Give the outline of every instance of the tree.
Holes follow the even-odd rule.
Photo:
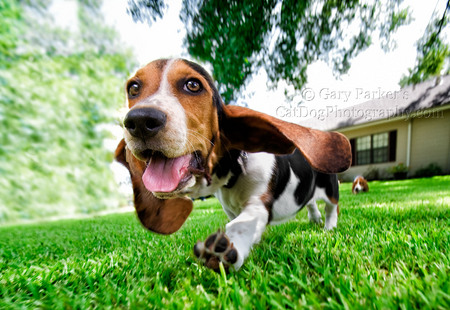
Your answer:
[[[164,11],[167,7],[162,0],[128,0],[128,6],[127,13],[130,14],[135,21],[146,22],[150,25],[159,18],[162,18],[164,14]]]
[[[307,66],[317,60],[324,60],[330,64],[337,75],[348,71],[352,59],[372,44],[372,37],[376,35],[380,37],[384,48],[388,49],[391,45],[390,35],[400,26],[409,22],[408,10],[399,8],[402,0],[375,1],[371,3],[355,0],[342,1],[332,0],[302,1],[294,0],[263,0],[259,1],[245,0],[184,0],[180,17],[186,26],[187,32],[185,43],[190,55],[201,61],[207,62],[212,66],[214,78],[220,82],[219,88],[226,102],[234,100],[239,91],[260,68],[264,68],[268,75],[269,87],[274,88],[283,80],[297,91],[307,82]],[[155,16],[150,6],[140,6],[141,11],[140,19],[152,21],[151,16]],[[347,29],[359,29],[355,34]]]
[[[9,31],[0,33],[0,223],[14,220],[74,213],[84,213],[118,206],[120,200],[109,165],[114,155],[102,145],[107,133],[101,129],[104,124],[114,122],[113,116],[124,101],[122,87],[131,67],[130,56],[121,46],[109,28],[104,28],[100,12],[101,1],[91,0],[77,0],[77,14],[79,27],[73,31],[60,28],[51,23],[51,15],[48,10],[48,1],[29,1],[5,0],[0,3],[0,29]]]
[[[450,10],[450,0],[447,3],[446,8],[441,18],[434,17],[431,23],[427,27],[424,35],[417,43],[417,56],[415,68],[408,68],[409,74],[402,77],[399,83],[402,87],[413,84],[417,84],[436,76],[450,74],[450,46],[441,39],[441,32],[448,24],[450,20],[447,14]]]

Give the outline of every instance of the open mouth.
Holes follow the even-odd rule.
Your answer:
[[[163,155],[162,153],[154,151],[145,151],[149,154],[146,168],[142,177],[143,182],[147,190],[156,193],[170,193],[182,189],[194,175],[200,175],[204,173],[201,156],[196,152],[178,157],[174,158],[169,158]]]

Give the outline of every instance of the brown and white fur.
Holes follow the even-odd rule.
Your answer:
[[[369,190],[369,188],[367,180],[362,176],[356,176],[353,182],[352,188],[352,192],[353,194],[357,194],[361,192],[368,192]]]
[[[333,229],[337,226],[339,192],[336,173],[346,170],[351,164],[350,144],[344,136],[338,133],[314,130],[280,120],[271,116],[238,106],[225,106],[209,74],[199,65],[183,59],[165,59],[152,62],[138,71],[127,83],[128,104],[130,109],[124,120],[124,137],[116,151],[116,159],[127,167],[130,172],[134,193],[135,207],[141,223],[149,230],[163,234],[171,234],[180,228],[194,207],[190,198],[213,195],[218,198],[230,220],[224,232],[213,233],[206,240],[195,245],[194,252],[208,267],[217,271],[221,261],[227,269],[232,265],[235,269],[239,269],[250,252],[253,245],[259,241],[268,224],[279,224],[292,218],[306,205],[310,221],[321,223],[322,218],[316,204],[317,199],[325,200],[325,229]]]

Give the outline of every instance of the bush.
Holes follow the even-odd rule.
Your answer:
[[[409,167],[402,163],[398,163],[400,164],[393,166],[387,170],[388,172],[392,174],[395,180],[399,180],[406,179],[409,169]]]
[[[434,163],[430,163],[428,166],[418,169],[415,173],[415,177],[419,178],[426,177],[430,177],[443,174],[443,170],[442,169],[438,164]]]

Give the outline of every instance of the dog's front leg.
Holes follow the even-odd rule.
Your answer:
[[[236,270],[240,268],[250,252],[253,244],[259,242],[262,235],[268,222],[269,216],[268,212],[266,208],[259,197],[252,197],[249,201],[241,213],[234,219],[226,225],[226,233],[220,231],[209,236],[205,242],[198,242],[194,248],[195,255],[204,261],[205,265],[213,270],[218,271],[220,261],[224,264],[225,270],[232,264]]]

